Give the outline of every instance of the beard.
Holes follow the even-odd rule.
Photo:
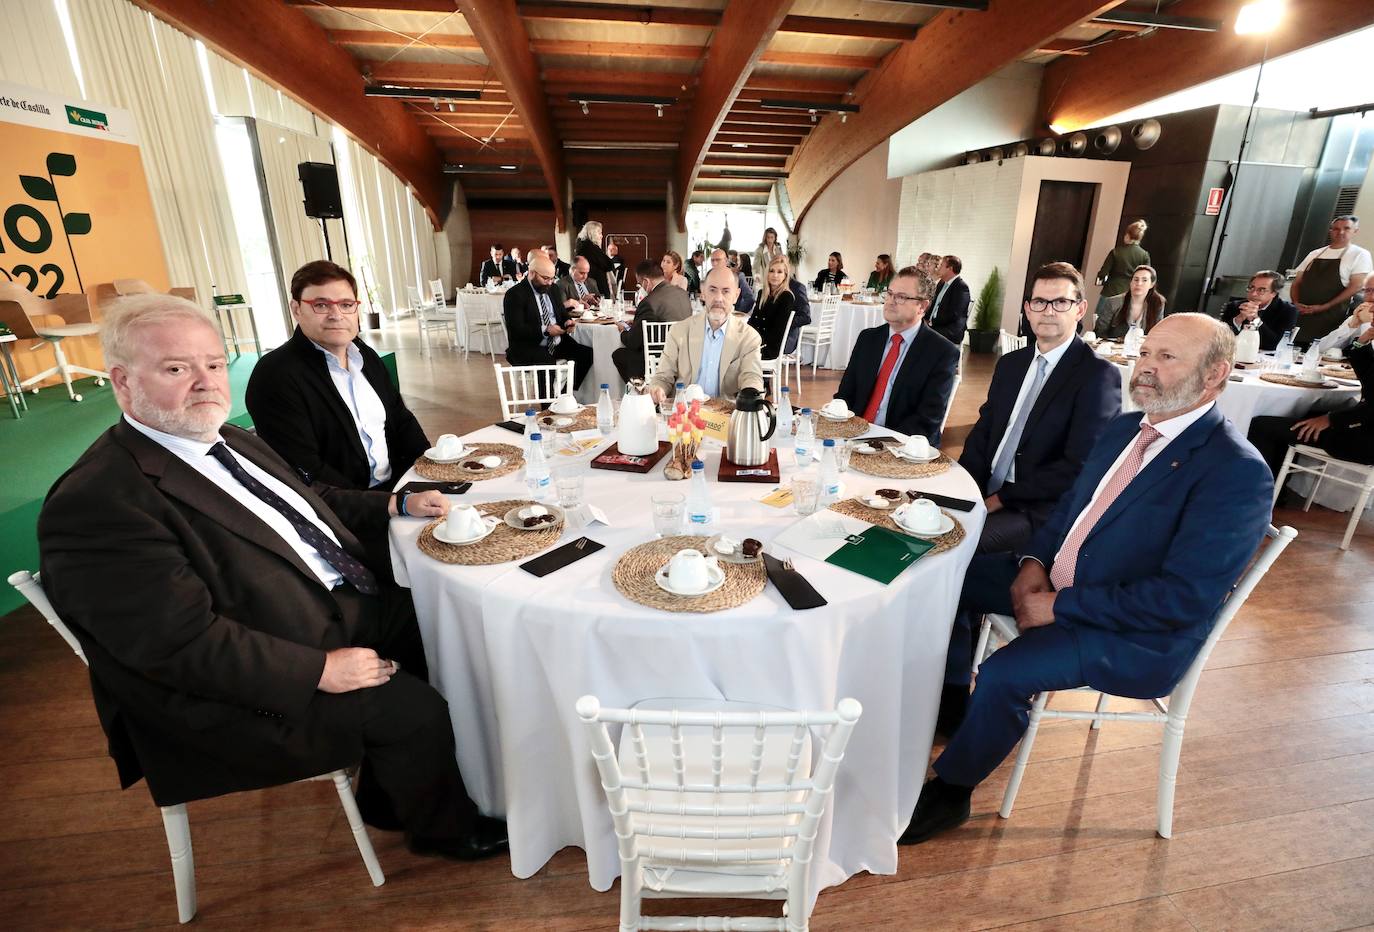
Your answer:
[[[732,306],[723,302],[709,304],[707,310],[708,321],[715,327],[721,326],[728,318],[732,310]]]
[[[153,428],[174,436],[206,442],[215,438],[229,416],[229,400],[218,390],[192,393],[186,397],[183,407],[170,409],[161,407],[152,402],[138,384],[131,379],[130,386],[130,414],[137,420]],[[208,401],[214,404],[208,405],[199,404]]]
[[[1152,375],[1139,374],[1132,378],[1130,384],[1131,401],[1147,414],[1157,414],[1193,408],[1200,400],[1206,389],[1203,372],[1195,371],[1185,379],[1165,390],[1161,390],[1158,380]],[[1149,394],[1138,393],[1138,388],[1149,388],[1155,391]]]

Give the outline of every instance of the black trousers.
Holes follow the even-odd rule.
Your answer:
[[[1304,418],[1266,416],[1254,418],[1251,422],[1248,439],[1264,458],[1276,478],[1282,467],[1288,448],[1298,441],[1292,426]],[[1338,458],[1362,464],[1374,464],[1374,436],[1363,427],[1341,427],[1331,426],[1322,432],[1317,439],[1308,443]]]
[[[642,350],[634,350],[623,346],[614,350],[612,354],[612,360],[622,380],[627,382],[636,378],[642,379],[645,375],[644,358]]]
[[[582,345],[565,334],[552,349],[538,344],[532,345],[515,345],[508,348],[506,354],[508,363],[519,366],[536,365],[553,365],[560,361],[570,360],[574,362],[574,387],[580,387],[584,379],[591,369],[593,362],[592,348]],[[541,386],[541,392],[546,387]]]

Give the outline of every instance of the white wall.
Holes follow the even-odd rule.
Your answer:
[[[968,150],[997,146],[1036,135],[1035,125],[1043,66],[1017,62],[1007,66],[908,125],[891,137],[886,175],[895,178],[948,165],[952,158]]]
[[[1360,231],[1353,237],[1352,241],[1374,252],[1374,160],[1369,169],[1358,196],[1354,212],[1356,216],[1361,218],[1362,224]],[[1374,115],[1366,114],[1364,119],[1369,120],[1374,119]]]
[[[897,220],[902,181],[887,178],[888,145],[884,142],[852,165],[824,190],[803,219],[798,234],[807,251],[801,261],[798,277],[809,283],[824,268],[830,251],[839,251],[845,258],[846,271],[857,284],[865,283],[879,253],[893,253],[897,243]],[[777,212],[773,194],[770,198],[769,220],[781,233],[785,229]]]

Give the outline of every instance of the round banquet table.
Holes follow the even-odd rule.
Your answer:
[[[708,614],[669,613],[641,606],[622,597],[611,582],[612,567],[623,552],[651,538],[650,496],[661,491],[686,492],[688,483],[664,480],[661,462],[647,475],[588,469],[584,500],[603,509],[611,523],[565,531],[559,545],[585,534],[605,549],[539,579],[513,562],[491,566],[446,565],[420,552],[416,543],[424,520],[393,518],[390,537],[396,581],[412,590],[432,682],[449,703],[462,773],[470,794],[483,812],[507,817],[513,874],[531,877],[563,846],[584,848],[592,887],[607,891],[619,872],[616,840],[599,779],[574,704],[583,694],[594,694],[608,708],[660,697],[722,699],[801,709],[830,709],[843,697],[856,697],[865,708],[838,775],[835,798],[819,834],[812,867],[812,895],[861,871],[892,875],[898,866],[896,840],[911,813],[925,776],[944,672],[948,639],[964,573],[986,517],[975,483],[957,464],[940,476],[923,480],[880,479],[849,471],[843,476],[849,496],[883,487],[913,488],[978,501],[972,512],[956,512],[968,535],[955,550],[922,558],[887,585],[770,544],[797,516],[759,502],[774,485],[710,482],[720,530],[736,538],[757,537],[778,557],[788,557],[830,604],[795,612],[772,586],[740,608]],[[479,502],[525,496],[521,472],[477,483],[458,501]],[[464,440],[519,443],[517,435],[493,426],[469,434]],[[703,456],[709,476],[716,476],[721,447],[709,442]],[[790,450],[783,455],[783,483],[795,472]],[[605,445],[577,460],[583,468]]]
[[[871,304],[848,301],[840,303],[835,321],[831,344],[821,352],[820,366],[828,369],[841,370],[846,369],[860,331],[884,323],[882,302]],[[802,347],[802,363],[811,365],[813,352],[809,345]],[[819,318],[820,302],[817,298],[813,303],[812,313],[813,319]]]
[[[575,393],[577,400],[584,404],[595,404],[599,398],[599,386],[604,383],[609,385],[612,401],[618,401],[625,390],[625,384],[613,362],[612,353],[622,345],[620,340],[621,330],[616,324],[580,324],[573,328],[571,336],[578,343],[591,347],[593,354],[593,367]]]

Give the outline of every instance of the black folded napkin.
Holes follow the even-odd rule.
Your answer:
[[[397,495],[417,493],[425,491],[436,490],[449,495],[463,494],[471,488],[472,483],[467,481],[457,482],[444,482],[440,481],[428,482],[412,481],[395,490]]]
[[[524,424],[513,420],[506,420],[501,422],[497,422],[494,426],[503,428],[519,434],[524,434],[525,428]]]
[[[567,544],[539,556],[520,565],[522,569],[538,577],[545,576],[602,549],[603,545],[584,536]]]
[[[825,598],[821,596],[801,574],[794,570],[786,568],[782,562],[765,552],[763,556],[768,577],[793,609],[800,610],[815,608],[828,604]]]

